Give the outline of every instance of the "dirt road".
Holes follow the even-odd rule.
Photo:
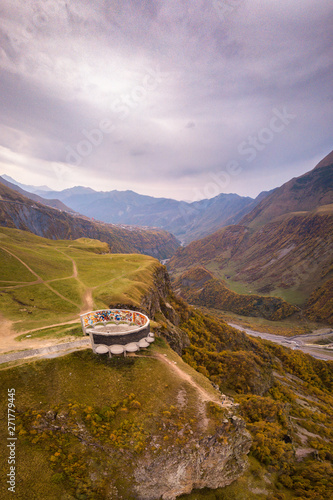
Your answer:
[[[252,330],[233,323],[227,323],[238,330],[245,332],[248,335],[265,339],[292,349],[297,349],[318,359],[329,361],[333,361],[333,350],[327,349],[327,346],[321,346],[313,344],[313,342],[322,338],[333,336],[333,331],[329,328],[327,332],[313,332],[312,334],[293,336],[295,337],[286,337]]]

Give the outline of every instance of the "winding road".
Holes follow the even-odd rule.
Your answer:
[[[295,337],[288,337],[261,332],[258,332],[233,323],[227,323],[232,327],[247,334],[247,335],[261,338],[292,349],[297,349],[318,359],[329,361],[333,361],[333,349],[329,349],[328,346],[322,346],[314,344],[315,341],[327,337],[333,337],[333,330],[331,329],[320,330],[310,334],[294,336]]]

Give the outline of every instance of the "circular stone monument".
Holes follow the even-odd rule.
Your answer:
[[[140,312],[136,311],[120,309],[102,309],[104,310],[92,311],[80,316],[84,335],[89,335],[91,340],[93,351],[98,354],[103,354],[108,351],[110,355],[120,354],[128,352],[133,352],[147,347],[155,340],[150,331],[150,320],[146,315]]]

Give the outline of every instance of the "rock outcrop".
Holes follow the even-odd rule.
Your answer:
[[[214,435],[202,438],[198,437],[191,440],[182,448],[172,448],[152,459],[151,455],[142,457],[134,471],[134,476],[137,483],[136,490],[138,500],[174,500],[178,495],[190,493],[194,489],[209,488],[214,489],[226,486],[235,480],[247,467],[246,455],[249,451],[252,442],[251,437],[245,427],[244,421],[236,416],[224,419],[224,424],[218,429]]]
[[[180,319],[176,311],[168,301],[173,292],[172,292],[170,280],[167,270],[165,266],[160,266],[155,270],[154,283],[142,300],[141,305],[142,309],[148,314],[150,318],[157,318],[160,326],[155,332],[159,334],[167,340],[173,350],[177,351],[177,354],[181,355],[183,351],[190,343],[190,341],[186,333],[179,328]]]

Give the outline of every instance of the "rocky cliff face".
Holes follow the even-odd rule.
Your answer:
[[[170,278],[165,266],[159,266],[156,270],[154,278],[154,285],[145,296],[142,301],[141,306],[144,311],[146,311],[150,318],[156,318],[160,325],[156,332],[166,339],[174,351],[181,355],[183,351],[190,343],[189,339],[186,333],[179,328],[180,319],[177,313],[168,300],[172,293]]]
[[[234,416],[224,419],[223,424],[217,429],[215,434],[200,439],[200,435],[193,438],[181,449],[173,447],[154,459],[148,454],[142,458],[135,468],[134,476],[137,483],[136,490],[138,500],[154,500],[158,499],[169,500],[175,500],[177,496],[189,493],[194,489],[210,488],[215,489],[226,486],[235,480],[247,467],[246,455],[249,451],[252,441],[250,435],[245,429],[245,425],[242,419]]]

